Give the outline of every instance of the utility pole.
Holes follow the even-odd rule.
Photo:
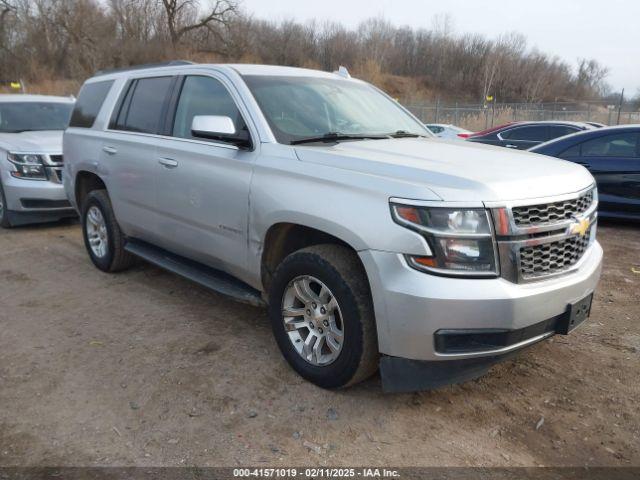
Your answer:
[[[492,111],[491,126],[493,129],[495,118],[495,111],[496,101],[496,97],[494,96],[492,103]]]
[[[624,96],[624,88],[623,88],[620,96],[619,107],[618,105],[617,123],[615,124],[619,125],[620,123],[621,110],[622,108]]]

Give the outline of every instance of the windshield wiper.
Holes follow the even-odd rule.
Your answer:
[[[390,135],[372,134],[345,134],[337,132],[330,132],[320,136],[309,137],[291,141],[290,144],[293,145],[318,142],[331,142],[343,140],[352,140],[375,139],[388,139]]]
[[[416,134],[418,133],[413,133],[404,130],[400,130],[388,135],[394,138],[411,138],[426,137],[426,135]]]

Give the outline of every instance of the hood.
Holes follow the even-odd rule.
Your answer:
[[[407,183],[423,185],[445,201],[501,201],[534,198],[576,192],[593,184],[595,180],[584,167],[569,162],[527,152],[455,140],[406,138],[400,139],[352,141],[343,142],[330,146],[296,146],[297,157],[302,161],[388,178]],[[389,196],[403,197],[403,192],[389,191]]]
[[[62,139],[63,131],[54,130],[56,131],[29,131],[18,133],[0,133],[0,148],[10,151],[17,152],[46,153],[52,153],[57,154],[62,152]]]

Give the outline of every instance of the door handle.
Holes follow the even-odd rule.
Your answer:
[[[162,157],[158,160],[158,163],[167,168],[173,169],[174,168],[178,167],[178,162],[170,158],[166,158]]]
[[[102,148],[104,152],[110,155],[113,155],[117,153],[117,149],[115,147],[107,146],[103,146],[103,148]]]

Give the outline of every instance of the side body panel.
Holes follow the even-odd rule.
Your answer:
[[[583,157],[578,160],[570,159],[587,167],[595,178],[598,186],[600,203],[599,209],[604,216],[630,215],[640,217],[640,156],[632,158],[628,157]]]

